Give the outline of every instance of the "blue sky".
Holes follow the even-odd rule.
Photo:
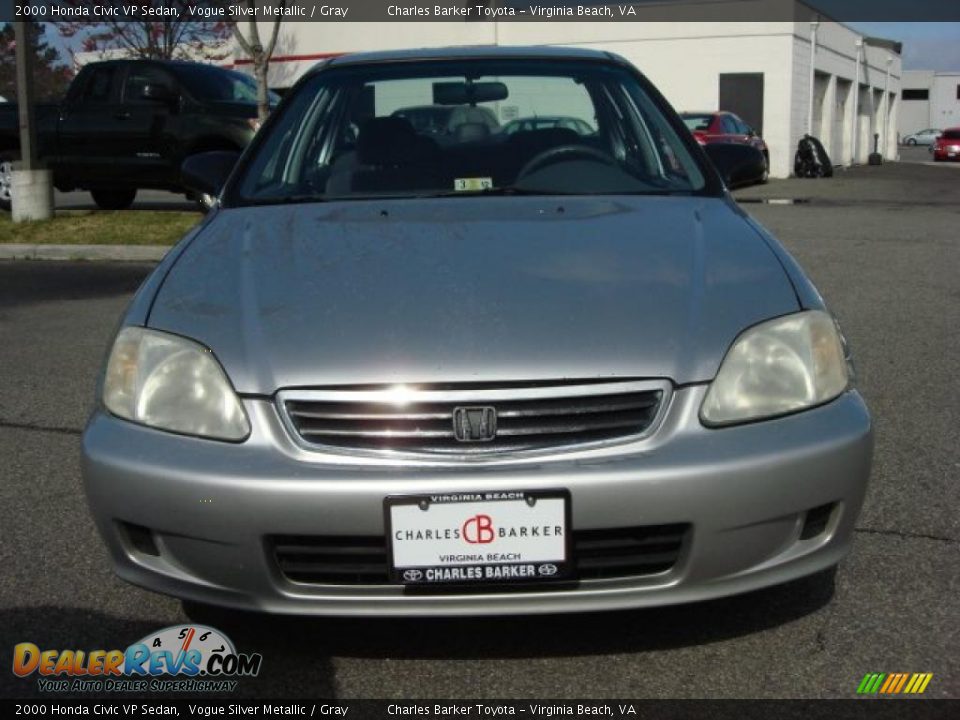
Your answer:
[[[960,71],[960,22],[848,22],[847,24],[866,35],[878,36],[903,42],[903,63],[905,69],[922,69],[946,71]],[[943,0],[947,2],[955,2],[958,0]]]

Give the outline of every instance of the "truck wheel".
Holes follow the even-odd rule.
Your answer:
[[[17,159],[13,154],[6,154],[0,157],[0,210],[6,211],[10,211],[12,206],[12,184],[13,164]]]
[[[95,189],[90,191],[94,201],[99,208],[106,210],[121,210],[128,209],[133,203],[137,193],[137,189]]]

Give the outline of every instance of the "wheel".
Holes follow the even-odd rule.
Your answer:
[[[918,141],[914,138],[908,138],[906,141],[906,145],[911,146],[916,146]]]
[[[763,172],[759,181],[759,184],[764,184],[768,182],[769,176],[769,156],[764,152],[764,167]]]
[[[582,145],[569,144],[550,148],[536,155],[525,164],[517,174],[515,182],[519,182],[523,177],[545,165],[579,156],[590,159],[597,160],[606,164],[615,165],[616,160],[604,152],[588,146]]]
[[[137,193],[137,189],[104,189],[94,189],[90,191],[94,201],[99,208],[106,210],[124,210],[129,208],[133,203]]]
[[[6,211],[10,211],[12,206],[12,185],[13,163],[19,159],[16,154],[10,153],[0,156],[0,210]]]

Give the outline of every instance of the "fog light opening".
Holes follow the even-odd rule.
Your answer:
[[[806,512],[799,540],[806,540],[814,538],[824,533],[827,529],[835,507],[837,503],[830,503],[810,509]]]
[[[131,523],[121,522],[121,525],[126,535],[130,546],[137,552],[146,555],[157,557],[161,554],[157,546],[153,531],[149,528]]]

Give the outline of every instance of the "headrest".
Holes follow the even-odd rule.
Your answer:
[[[487,125],[483,123],[468,122],[461,124],[456,127],[456,137],[457,141],[462,143],[477,142],[487,139],[490,135],[490,131]]]

